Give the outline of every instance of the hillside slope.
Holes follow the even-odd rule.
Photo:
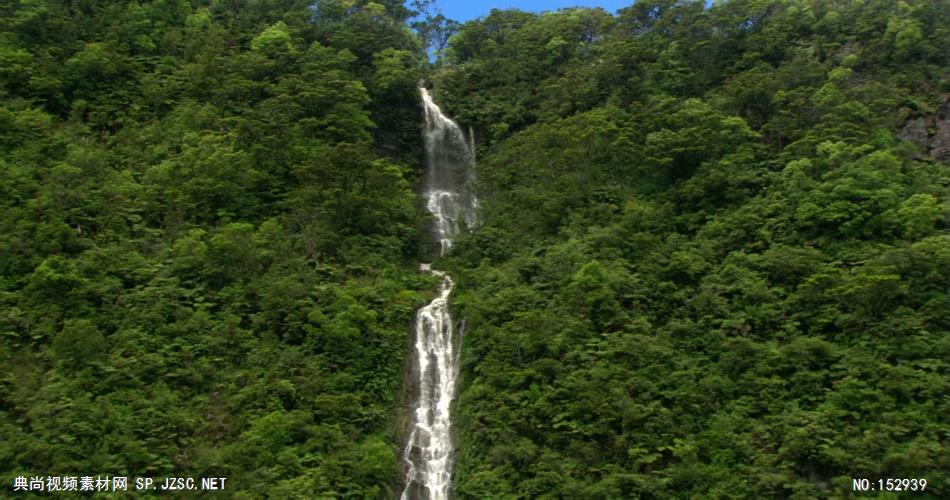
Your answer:
[[[950,169],[935,145],[949,129],[941,114],[950,90],[946,47],[950,47],[950,5],[944,2],[736,0],[704,10],[702,2],[641,1],[616,16],[585,8],[538,15],[502,10],[461,27],[436,78],[437,94],[453,117],[473,126],[480,143],[478,173],[482,188],[483,226],[458,244],[447,266],[458,279],[456,306],[467,321],[459,405],[458,497],[589,498],[814,498],[851,496],[851,478],[925,478],[931,495],[950,495],[950,242],[947,193]]]
[[[437,283],[415,272],[423,215],[413,188],[422,157],[418,82],[423,56],[405,22],[408,13],[401,3],[271,0],[248,2],[14,0],[0,5],[0,363],[0,474],[7,492],[17,476],[226,477],[225,498],[392,497],[398,473],[397,415],[407,333],[414,312],[433,292]]]

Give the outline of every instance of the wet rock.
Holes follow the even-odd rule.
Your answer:
[[[928,145],[928,139],[927,122],[923,117],[909,119],[897,134],[897,138],[913,143],[920,151],[927,151]]]
[[[950,100],[947,100],[938,111],[935,121],[935,133],[930,139],[930,151],[932,156],[936,159],[940,161],[950,162]]]

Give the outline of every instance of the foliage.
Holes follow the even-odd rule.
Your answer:
[[[408,12],[398,3],[269,1],[252,2],[185,2],[159,0],[136,2],[13,1],[0,8],[0,358],[6,368],[0,380],[0,471],[7,486],[19,475],[91,475],[227,477],[226,490],[234,498],[341,496],[391,497],[398,473],[398,400],[408,326],[434,285],[414,272],[421,216],[412,188],[421,155],[417,85],[422,54],[403,25]]]
[[[950,493],[948,378],[950,374],[947,168],[893,136],[909,115],[927,116],[945,100],[947,55],[931,48],[950,45],[947,3],[732,0],[705,9],[701,2],[640,1],[613,17],[599,10],[573,9],[539,15],[503,10],[463,25],[447,51],[449,59],[434,76],[443,106],[469,124],[480,138],[481,228],[458,242],[445,264],[457,279],[457,314],[467,318],[459,401],[459,461],[455,492],[459,497],[582,498],[838,498],[852,495],[851,478],[926,477],[932,496]]]
[[[453,302],[465,325],[456,430],[459,452],[454,491],[461,498],[838,498],[852,495],[851,478],[926,478],[932,496],[950,496],[950,341],[948,169],[896,133],[909,118],[932,120],[946,101],[950,13],[946,2],[795,0],[641,0],[613,15],[600,9],[568,9],[540,14],[502,9],[461,25],[442,16],[431,1],[376,0],[137,1],[15,0],[0,4],[0,356],[0,477],[61,474],[229,478],[226,493],[234,498],[394,497],[399,479],[401,377],[412,315],[435,290],[434,279],[416,273],[427,218],[415,195],[422,156],[418,81],[428,77],[443,108],[476,133],[481,224],[439,262],[458,282]]]

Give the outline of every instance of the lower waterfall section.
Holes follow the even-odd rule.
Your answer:
[[[427,498],[434,499],[447,499],[450,485],[453,454],[450,411],[455,392],[458,369],[458,347],[453,336],[453,324],[449,309],[448,299],[454,285],[450,277],[437,271],[431,272],[442,277],[438,297],[417,312],[415,322],[415,365],[413,371],[417,379],[417,399],[412,418],[413,423],[404,452],[404,459],[407,463],[405,486],[401,499]]]

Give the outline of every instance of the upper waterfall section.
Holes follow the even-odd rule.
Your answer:
[[[455,122],[448,118],[434,102],[428,90],[423,87],[419,89],[423,100],[426,154],[425,197],[427,201],[427,209],[432,213],[434,220],[434,240],[440,244],[440,254],[444,254],[451,246],[453,237],[462,229],[474,227],[476,220],[477,201],[472,190],[475,178],[474,169],[474,152],[473,145]]]

